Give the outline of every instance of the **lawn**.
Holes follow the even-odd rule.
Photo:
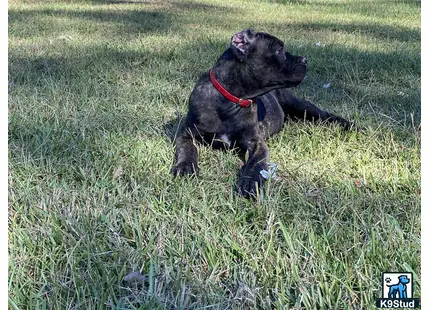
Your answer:
[[[373,309],[382,289],[381,277],[383,271],[406,271],[414,273],[414,297],[420,297],[420,164],[420,90],[420,1],[410,0],[301,0],[280,1],[198,0],[182,1],[142,0],[49,1],[9,0],[8,192],[9,196],[9,308],[19,309]],[[277,178],[267,184],[266,192],[253,201],[238,196],[234,190],[241,159],[233,152],[199,147],[200,178],[171,178],[176,126],[187,111],[187,99],[198,77],[210,69],[236,32],[249,27],[270,33],[283,40],[289,52],[308,57],[308,77],[294,92],[325,109],[352,120],[366,130],[362,132],[343,132],[338,126],[288,121],[281,133],[269,140],[270,160],[278,164]]]

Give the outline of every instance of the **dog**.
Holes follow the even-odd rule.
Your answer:
[[[402,275],[397,278],[399,278],[399,282],[397,284],[393,285],[386,285],[390,287],[389,288],[388,298],[408,298],[407,295],[407,288],[406,284],[410,282],[406,275]]]
[[[198,80],[189,98],[187,115],[179,130],[175,143],[174,167],[170,170],[174,177],[199,174],[197,150],[194,141],[215,147],[237,148],[243,152],[248,152],[248,158],[240,170],[237,186],[238,193],[246,197],[254,195],[263,187],[265,179],[260,172],[268,168],[269,152],[265,140],[281,130],[287,117],[315,121],[319,120],[338,123],[346,129],[350,129],[353,125],[344,118],[322,110],[310,102],[297,97],[287,89],[298,85],[304,80],[307,70],[307,61],[305,57],[292,55],[284,49],[284,43],[279,39],[267,33],[247,29],[234,34],[231,39],[231,44],[219,58],[213,68]]]

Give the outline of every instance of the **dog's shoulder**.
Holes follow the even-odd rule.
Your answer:
[[[210,107],[213,103],[215,98],[219,95],[217,91],[213,86],[210,80],[208,72],[206,72],[199,78],[197,82],[190,95],[189,102],[189,107],[194,109],[198,109],[201,107]]]

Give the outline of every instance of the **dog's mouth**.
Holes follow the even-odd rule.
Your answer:
[[[293,74],[294,80],[299,81],[300,81],[300,82],[304,80],[306,76],[306,70],[302,70],[304,71],[296,72]]]
[[[292,68],[292,73],[288,81],[290,83],[295,85],[293,86],[297,86],[298,85],[305,79],[306,75],[307,69],[305,64],[299,64],[301,65],[297,65]]]
[[[288,81],[289,82],[297,85],[301,83],[305,78],[307,69],[307,61],[305,57],[301,56],[294,56],[288,53],[286,53],[287,63],[287,65],[285,69],[287,69]]]

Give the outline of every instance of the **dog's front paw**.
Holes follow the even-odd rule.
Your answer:
[[[239,180],[237,186],[237,190],[239,194],[245,197],[255,196],[257,193],[257,191],[261,191],[263,187],[265,179],[259,174],[243,174],[239,176]]]
[[[171,174],[172,173],[174,177],[179,176],[193,175],[198,176],[199,172],[199,169],[197,163],[189,162],[179,162],[181,163],[177,163],[171,170]]]

